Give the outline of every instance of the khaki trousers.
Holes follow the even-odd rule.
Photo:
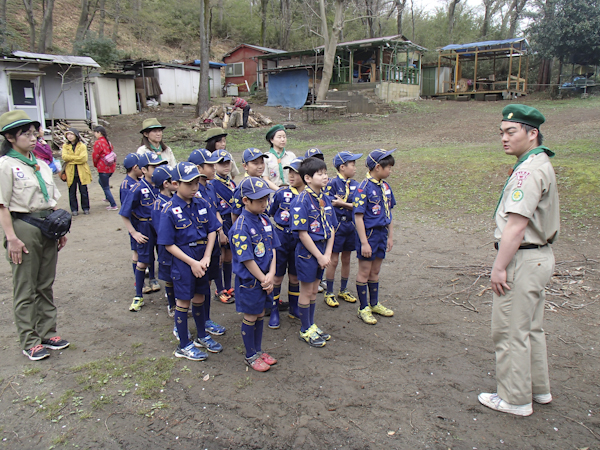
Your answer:
[[[502,399],[511,404],[524,405],[532,402],[532,394],[550,394],[545,335],[542,327],[543,323],[545,296],[544,289],[554,271],[554,255],[549,245],[540,249],[518,250],[507,268],[507,284],[512,288],[502,296],[493,295],[492,328],[492,337],[495,344],[497,392]]]
[[[13,219],[13,227],[18,238],[23,241],[29,253],[22,256],[22,263],[18,265],[11,263],[13,279],[13,304],[14,318],[20,342],[22,349],[27,350],[41,343],[42,339],[50,339],[56,330],[56,318],[57,314],[53,299],[53,292],[52,288],[55,277],[57,260],[57,241],[45,238],[37,227],[17,219]],[[3,243],[6,249],[6,238]]]

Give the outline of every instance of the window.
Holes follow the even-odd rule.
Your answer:
[[[244,76],[244,62],[239,62],[237,63],[227,64],[226,71],[226,77],[235,77]]]

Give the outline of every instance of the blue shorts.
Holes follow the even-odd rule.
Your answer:
[[[231,214],[224,214],[226,215],[222,215],[223,224],[222,225],[223,231],[227,237],[228,235],[229,237],[229,232],[231,228],[233,225]],[[221,247],[226,249],[230,249],[230,246],[228,242],[227,244],[223,245],[221,245]],[[217,235],[217,241],[218,239],[218,233]]]
[[[155,259],[156,233],[150,221],[138,221],[134,224],[135,230],[148,237],[147,242],[142,244],[136,242],[136,250],[138,254],[138,262],[146,264],[153,263]]]
[[[209,280],[213,280],[217,278],[220,274],[220,268],[219,266],[220,262],[221,248],[219,244],[215,243],[211,257],[211,262],[208,269],[207,273]],[[218,240],[218,233],[217,238]]]
[[[301,242],[298,242],[295,252],[297,276],[299,281],[309,283],[322,279],[323,269],[319,267],[317,260],[306,248]],[[320,241],[313,241],[321,253],[324,253],[327,242],[325,239]]]
[[[358,259],[362,260],[371,261],[378,259],[385,259],[388,235],[388,227],[375,227],[367,230],[367,238],[372,250],[372,254],[371,258],[366,258],[361,255],[361,243],[357,233],[356,244],[356,251]]]
[[[339,224],[335,232],[333,248],[332,253],[340,253],[348,251],[354,251],[356,247],[356,239],[357,235],[353,221],[347,219],[345,215],[340,218],[338,218]]]
[[[130,235],[129,234],[130,238],[130,247],[132,251],[136,251],[137,253],[137,248],[138,244],[136,240]]]
[[[280,242],[281,246],[276,249],[276,271],[275,275],[278,277],[282,277],[287,273],[294,276],[297,274],[296,265],[295,251],[298,240],[291,231],[283,231],[275,226],[275,231]]]
[[[163,245],[158,245],[158,279],[168,282],[172,282],[171,272],[171,268],[173,256],[169,253]]]
[[[174,295],[177,300],[191,301],[195,294],[210,295],[210,288],[208,276],[206,274],[201,278],[196,278],[192,272],[191,267],[174,256],[172,263],[171,274],[174,287]],[[206,248],[206,244],[202,244],[192,247],[185,245],[178,246],[185,254],[197,260],[202,259]]]
[[[235,278],[235,296],[236,312],[253,315],[258,315],[262,313],[267,305],[272,305],[273,299],[272,294],[267,294],[257,279],[253,278],[244,281],[237,276]]]

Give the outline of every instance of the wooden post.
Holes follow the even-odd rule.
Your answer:
[[[440,89],[440,85],[441,65],[441,52],[442,51],[438,52],[438,63],[437,80],[437,84],[434,89],[434,93],[439,93]],[[441,90],[442,92],[443,90],[443,86]]]
[[[528,77],[529,69],[529,54],[527,54],[526,65],[525,81],[524,86],[524,91],[527,92]]]
[[[509,61],[509,66],[507,82],[507,90],[510,90],[510,79],[512,71],[512,64],[513,50],[512,45],[511,45]]]
[[[517,80],[517,90],[519,90],[520,82],[521,69],[522,61],[522,54],[519,54],[519,64]]]
[[[474,87],[473,91],[476,92],[477,90],[477,75],[478,57],[478,52],[476,49],[475,53],[474,68],[474,78],[473,83],[474,81]]]
[[[382,73],[383,55],[383,48],[381,47],[379,47],[379,80],[380,82],[383,81],[382,78]]]
[[[352,86],[353,82],[353,54],[354,52],[351,48],[350,50],[350,58],[349,56],[350,64],[350,83]]]
[[[456,90],[458,81],[459,61],[459,55],[457,52],[456,57],[455,69],[454,86],[454,91],[456,94]]]

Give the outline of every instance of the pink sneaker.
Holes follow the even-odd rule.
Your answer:
[[[105,208],[110,211],[119,210],[119,207],[115,205],[116,206],[109,206]]]
[[[270,369],[270,365],[265,362],[257,353],[253,356],[245,359],[246,364],[253,369],[260,372],[265,372],[269,370]]]
[[[260,356],[263,361],[270,366],[273,365],[277,364],[277,360],[264,351]]]

